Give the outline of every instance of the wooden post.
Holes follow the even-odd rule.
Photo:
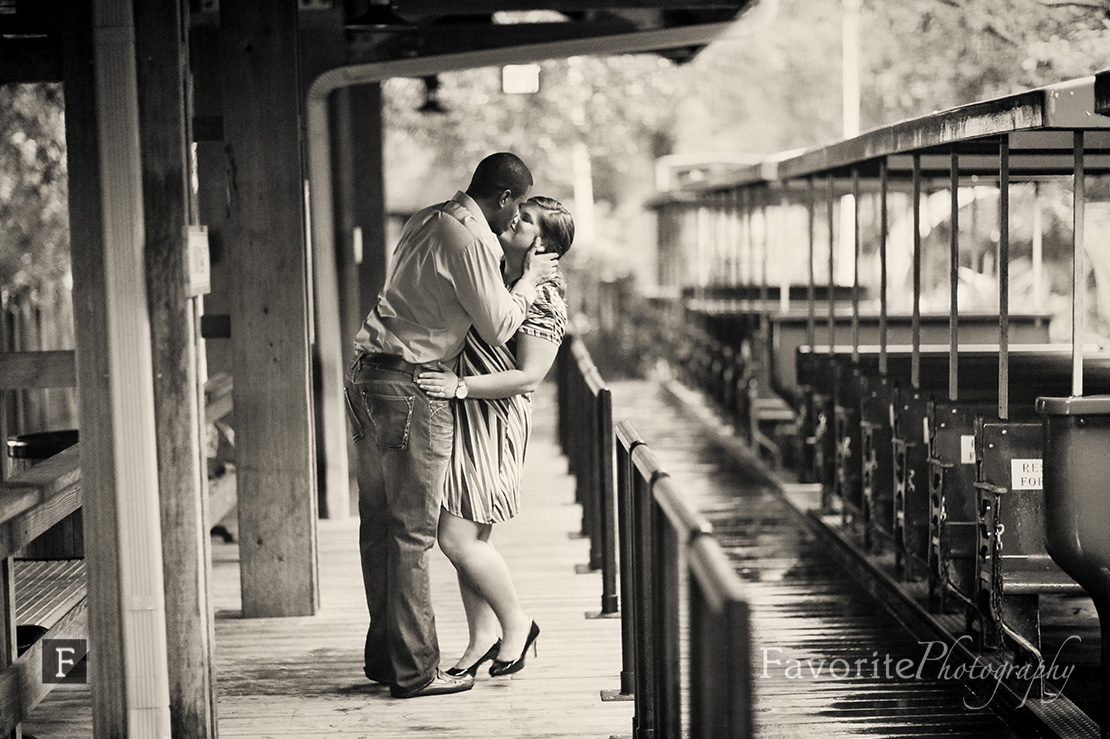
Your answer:
[[[237,284],[231,307],[231,322],[243,612],[246,617],[313,615],[318,607],[316,548],[316,464],[312,409],[310,404],[309,313],[304,209],[305,197],[301,163],[297,42],[297,4],[250,0],[221,6],[221,57],[223,64],[223,99],[236,101],[224,109],[224,143],[228,164],[228,215],[224,240]]]
[[[64,4],[66,117],[76,350],[82,431],[81,456],[89,606],[90,668],[95,736],[168,736],[169,703],[150,328],[144,275],[142,194],[133,9],[131,0],[93,0]]]
[[[199,214],[199,222],[207,228],[209,245],[210,291],[204,298],[203,312],[209,318],[228,319],[235,290],[235,281],[226,244],[226,222],[228,218],[230,166],[224,146],[221,78],[222,68],[217,27],[199,25],[190,29],[189,38],[193,85],[192,139],[196,144],[196,160],[198,187],[196,204]],[[205,358],[209,375],[232,372],[229,336],[205,337]]]
[[[186,288],[188,278],[189,162],[189,107],[185,93],[188,83],[188,52],[181,0],[144,0],[135,5],[140,139],[142,159],[147,298],[150,312],[157,438],[168,654],[175,656],[169,663],[171,736],[186,739],[216,736],[212,642],[213,620],[210,599],[210,561],[204,511],[207,478],[202,470],[201,435],[203,424],[196,367],[197,345],[194,305]]]
[[[386,243],[386,221],[383,152],[382,94],[380,81],[352,87],[351,116],[359,124],[359,136],[354,139],[352,157],[355,164],[355,218],[362,235],[362,258],[359,267],[359,281],[361,297],[360,322],[371,309],[385,281],[387,258],[392,245]]]

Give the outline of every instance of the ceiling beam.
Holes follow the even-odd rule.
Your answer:
[[[0,84],[13,83],[60,82],[63,75],[61,41],[57,35],[25,38],[9,38],[0,40]]]
[[[738,11],[752,4],[752,0],[604,0],[592,2],[585,0],[470,0],[464,4],[454,0],[393,0],[392,5],[394,12],[405,17],[440,15],[457,15],[465,8],[465,14],[490,14],[496,12],[516,12],[532,10],[552,10],[560,12],[574,12],[607,9],[734,9]]]

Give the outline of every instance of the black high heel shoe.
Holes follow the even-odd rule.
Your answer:
[[[489,669],[489,673],[491,677],[507,675],[517,672],[525,666],[525,658],[529,647],[533,648],[534,654],[536,651],[533,644],[541,631],[533,619],[531,626],[524,648],[518,658],[510,662],[494,659]]]
[[[502,641],[498,639],[491,648],[474,663],[468,667],[464,668],[453,667],[444,671],[444,673],[452,677],[460,677],[464,675],[476,676],[478,669],[484,662],[495,659],[499,652]]]

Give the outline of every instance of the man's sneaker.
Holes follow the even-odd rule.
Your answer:
[[[393,697],[402,698],[409,698],[456,693],[472,689],[474,682],[474,677],[467,674],[457,677],[448,675],[441,670],[437,669],[437,673],[434,679],[424,687],[413,692],[405,694],[392,693]]]

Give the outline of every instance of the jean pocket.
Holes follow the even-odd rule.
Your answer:
[[[408,444],[414,401],[414,396],[398,396],[378,395],[364,392],[364,397],[378,445],[384,449],[404,450]]]
[[[366,435],[351,397],[349,388],[344,388],[344,396],[349,424],[353,441],[359,441]]]

